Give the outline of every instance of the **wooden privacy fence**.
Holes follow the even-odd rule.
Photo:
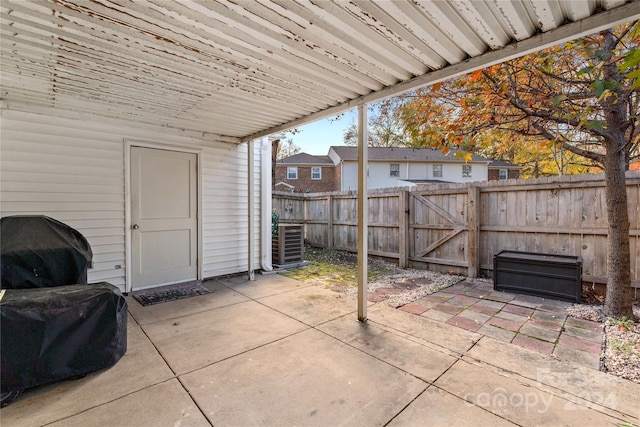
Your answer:
[[[369,217],[368,240],[369,254],[397,259],[401,267],[411,266],[475,277],[480,273],[490,274],[493,269],[493,256],[502,250],[511,250],[581,256],[583,261],[583,281],[594,283],[607,283],[607,215],[605,197],[604,175],[600,174],[455,184],[420,185],[411,189],[399,188],[369,191]],[[312,193],[306,194],[273,192],[273,206],[283,223],[301,223],[305,225],[305,237],[312,246],[357,252],[357,192]],[[627,188],[630,229],[631,269],[633,287],[640,287],[640,172],[627,172]]]

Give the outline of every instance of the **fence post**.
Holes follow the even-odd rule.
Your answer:
[[[480,187],[471,184],[468,188],[467,213],[467,229],[468,227],[467,251],[468,277],[473,278],[478,277],[479,273],[479,259],[478,255],[479,247],[479,233],[480,211]]]
[[[333,206],[332,207],[333,202],[333,198],[330,193],[327,197],[328,204],[327,219],[328,217],[327,228],[327,234],[328,232],[327,241],[327,249],[333,249]]]
[[[409,264],[409,253],[408,249],[409,233],[409,190],[401,189],[398,194],[399,200],[399,268],[408,268]]]

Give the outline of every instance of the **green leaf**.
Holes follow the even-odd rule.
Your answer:
[[[586,129],[589,130],[602,130],[605,126],[606,123],[604,121],[596,120],[588,120],[586,124]]]
[[[640,69],[638,69],[628,74],[627,77],[629,79],[635,79],[640,78]]]
[[[565,95],[560,95],[558,96],[557,96],[552,99],[552,103],[555,105],[558,105],[565,100],[569,98]]]
[[[582,75],[591,73],[595,68],[596,67],[584,67],[576,73],[576,76],[580,76]]]
[[[602,80],[598,79],[596,79],[592,85],[595,92],[596,96],[601,97],[603,94],[605,90],[605,86]]]
[[[623,72],[640,64],[640,50],[634,49],[627,53],[620,67],[620,71]]]

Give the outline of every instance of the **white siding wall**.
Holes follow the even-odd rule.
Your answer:
[[[487,163],[469,163],[472,167],[472,174],[470,178],[462,178],[462,167],[463,163],[443,163],[443,176],[440,178],[433,178],[433,164],[428,163],[410,162],[399,162],[369,162],[368,188],[386,188],[404,186],[411,186],[410,183],[401,181],[407,178],[423,180],[428,179],[435,179],[450,182],[454,182],[459,183],[463,182],[484,181],[488,179],[488,170]],[[349,161],[344,161],[343,166],[342,191],[357,190],[357,162]],[[400,172],[400,177],[390,177],[390,163],[399,164]]]
[[[433,178],[433,166],[430,164],[430,171],[431,175],[428,179],[440,179],[444,181],[457,183],[479,181],[486,181],[488,178],[488,167],[487,163],[468,163],[472,169],[470,178],[462,178],[462,169],[463,163],[458,164],[452,163],[443,163],[443,174],[442,178]]]
[[[433,168],[431,164],[427,163],[410,163],[408,169],[409,169],[408,174],[408,178],[418,180],[431,179],[433,172]]]
[[[124,140],[129,139],[152,143],[160,143],[201,149],[203,162],[201,166],[202,180],[203,266],[204,278],[247,270],[247,146],[205,141],[187,133],[158,127],[108,120],[79,120],[2,109],[1,114],[0,215],[41,214],[55,218],[77,229],[86,236],[94,252],[94,266],[89,272],[89,281],[107,281],[125,290],[125,195]],[[259,194],[260,166],[259,145],[256,143],[256,194],[255,228],[256,232],[256,268],[259,268]]]

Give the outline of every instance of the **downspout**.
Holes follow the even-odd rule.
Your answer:
[[[261,253],[260,264],[263,271],[273,271],[272,260],[272,183],[272,141],[279,139],[283,139],[283,135],[274,135],[268,137],[262,138],[260,147],[261,161]]]
[[[254,207],[255,203],[254,196],[254,189],[255,185],[254,180],[254,141],[250,139],[247,143],[247,148],[248,154],[247,158],[248,162],[248,235],[248,280],[251,281],[255,280],[254,267],[254,219]]]

